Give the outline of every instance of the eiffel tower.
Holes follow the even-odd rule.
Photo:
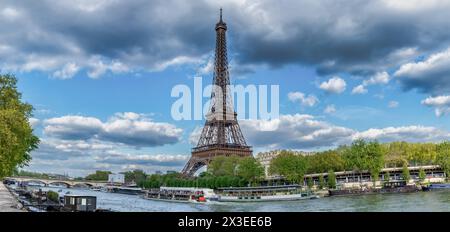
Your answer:
[[[221,156],[229,156],[234,155],[242,157],[248,156],[252,156],[252,151],[251,147],[247,145],[244,137],[240,129],[237,119],[237,114],[234,110],[230,94],[230,81],[228,69],[226,38],[227,25],[222,19],[222,9],[220,9],[220,19],[215,28],[216,32],[216,38],[215,61],[213,83],[214,86],[211,95],[211,102],[208,114],[206,116],[206,121],[199,140],[197,146],[192,149],[191,157],[182,171],[182,174],[186,176],[193,176],[196,171],[210,162],[214,157]]]

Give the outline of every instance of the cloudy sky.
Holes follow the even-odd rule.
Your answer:
[[[220,5],[215,1],[76,0],[70,1],[25,0],[21,1],[3,0],[0,5],[0,68],[2,73],[16,73],[23,99],[36,107],[31,123],[42,141],[39,150],[33,152],[33,160],[27,170],[70,174],[74,176],[84,175],[98,169],[112,170],[116,172],[139,168],[149,172],[181,169],[189,156],[192,143],[196,142],[203,120],[177,121],[171,118],[171,106],[176,99],[171,97],[171,88],[179,84],[193,85],[193,77],[202,75],[205,86],[211,82],[211,67],[215,41],[214,26],[218,19],[218,8],[223,7],[225,20],[228,26],[228,41],[232,83],[245,85],[252,84],[280,85],[280,118],[271,120],[245,120],[240,123],[248,142],[256,152],[280,148],[306,150],[321,150],[349,143],[356,138],[376,139],[383,142],[398,140],[415,141],[438,141],[450,139],[450,13],[450,2],[437,0],[419,1],[413,0],[279,1],[221,1]]]

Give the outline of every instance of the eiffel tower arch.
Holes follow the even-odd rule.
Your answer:
[[[226,35],[227,25],[222,19],[222,9],[220,9],[220,19],[215,28],[216,32],[216,38],[215,59],[213,83],[215,87],[212,91],[209,112],[206,116],[206,121],[199,140],[197,146],[192,149],[191,157],[183,169],[182,174],[188,176],[192,176],[199,169],[204,166],[209,164],[214,157],[221,156],[228,156],[235,155],[243,157],[248,156],[252,156],[252,147],[247,145],[237,120],[237,113],[234,111],[229,88],[230,82],[227,57]]]

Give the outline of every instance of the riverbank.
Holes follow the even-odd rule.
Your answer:
[[[27,212],[23,210],[22,210],[18,208],[20,204],[17,200],[3,183],[0,182],[0,212]]]

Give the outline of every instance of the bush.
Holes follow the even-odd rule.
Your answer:
[[[48,191],[47,194],[47,199],[53,202],[59,202],[59,194],[53,191]]]

